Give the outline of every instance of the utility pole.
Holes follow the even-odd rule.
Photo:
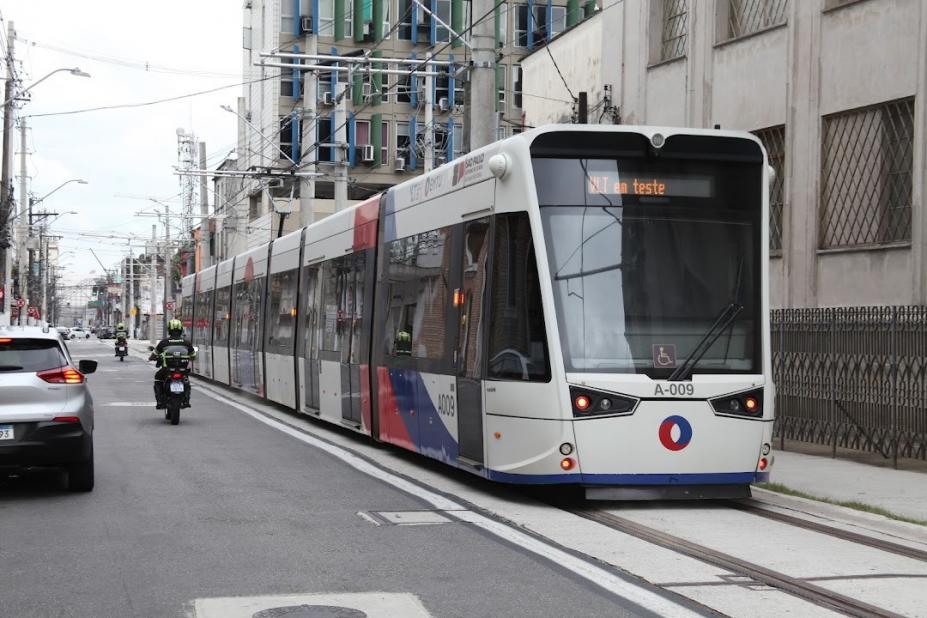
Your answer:
[[[200,229],[200,240],[201,248],[200,252],[201,264],[201,268],[207,268],[211,263],[211,235],[208,218],[209,214],[208,199],[208,178],[205,174],[200,177],[199,191],[201,220]],[[206,144],[202,141],[198,143],[199,165],[199,169],[205,170],[207,165],[206,150]]]
[[[468,91],[468,107],[465,119],[469,136],[469,150],[474,150],[489,144],[496,140],[498,118],[495,112],[495,102],[497,95],[495,83],[495,45],[494,20],[480,17],[489,16],[500,0],[472,0],[472,14],[475,21],[471,31],[472,51],[472,60],[470,74],[470,87]]]
[[[12,243],[13,237],[10,216],[12,212],[12,202],[10,189],[11,147],[11,136],[13,128],[14,58],[14,45],[15,37],[14,22],[8,21],[7,41],[8,51],[6,59],[7,68],[4,95],[5,104],[3,114],[2,160],[0,164],[2,168],[2,177],[0,189],[0,239],[4,244]],[[3,296],[1,309],[3,313],[1,324],[9,325],[11,321],[12,283],[12,261],[11,245],[3,248]]]
[[[348,89],[353,82],[353,69],[347,73],[348,77],[347,82],[342,82],[339,76],[334,79],[337,86],[337,92],[333,93],[336,98],[334,121],[336,129],[333,141],[337,160],[334,187],[335,211],[340,212],[347,207],[347,146],[346,123],[347,117],[346,108]]]
[[[429,52],[426,56],[426,71],[424,79],[425,131],[424,158],[424,173],[430,172],[434,166],[434,133],[433,110],[433,65],[429,64],[433,56]]]
[[[318,80],[316,71],[308,71],[303,73],[303,111],[301,123],[301,150],[306,151],[310,162],[308,166],[309,175],[300,178],[300,226],[305,227],[314,223],[314,211],[315,181],[313,173],[317,171],[314,161],[318,159],[318,152],[315,148],[309,153],[305,146],[315,142],[315,132],[317,125],[317,110]],[[306,54],[317,54],[317,36],[311,33],[307,36],[306,45]]]
[[[170,206],[165,202],[165,220],[164,218],[165,232],[164,261],[164,286],[163,309],[163,329],[162,333],[166,335],[168,322],[168,312],[167,305],[171,288],[171,251],[170,212]]]
[[[126,305],[128,313],[129,337],[134,339],[135,333],[135,316],[134,287],[135,271],[132,245],[130,239],[129,244],[129,260],[128,291],[129,297]]]
[[[27,126],[24,116],[20,121],[20,189],[18,198],[19,204],[19,219],[18,256],[21,297],[25,299],[27,305],[20,311],[19,324],[28,324],[29,292],[29,277],[31,276],[30,251],[26,245],[31,235],[31,221],[28,214],[29,209],[27,163]]]
[[[151,247],[148,253],[150,268],[150,287],[149,292],[150,308],[148,326],[148,332],[151,345],[155,346],[155,329],[156,311],[155,307],[156,299],[156,285],[157,249],[156,224],[152,224],[152,232]]]

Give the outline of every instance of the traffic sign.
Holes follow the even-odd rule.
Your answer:
[[[138,312],[137,308],[133,306],[130,310],[130,314],[133,318],[134,317],[136,316]]]
[[[16,303],[19,308],[23,308],[26,304],[26,300],[24,298],[20,298],[16,300]]]

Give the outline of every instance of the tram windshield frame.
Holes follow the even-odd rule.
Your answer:
[[[735,314],[691,369],[691,374],[759,374],[762,370],[762,234],[763,226],[762,159],[724,160],[643,156],[589,157],[571,155],[533,157],[533,167],[565,367],[567,373],[643,373],[654,379],[666,379],[692,355],[721,318],[736,308]]]

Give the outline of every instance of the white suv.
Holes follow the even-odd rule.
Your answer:
[[[97,361],[81,359],[76,367],[58,331],[33,327],[0,327],[0,471],[50,467],[64,467],[68,473],[68,489],[72,491],[92,491],[94,484],[93,442],[94,415],[92,398],[84,376],[96,371]]]

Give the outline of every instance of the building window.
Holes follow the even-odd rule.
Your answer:
[[[318,33],[319,36],[334,37],[334,16],[335,10],[334,8],[335,0],[319,0]]]
[[[857,110],[827,116],[823,119],[820,247],[824,249],[911,241],[911,229],[914,111],[914,98],[907,98]]]
[[[451,0],[437,0],[436,5],[437,10],[436,12],[438,19],[451,26]],[[436,42],[449,42],[451,37],[448,29],[436,21]]]
[[[516,64],[512,66],[511,76],[512,80],[513,107],[522,109],[522,69],[520,64]]]
[[[784,193],[785,159],[785,126],[781,125],[756,131],[754,133],[762,142],[767,152],[769,164],[773,168],[775,176],[770,187],[769,200],[770,218],[769,222],[770,234],[770,251],[778,253],[782,251]]]
[[[661,48],[660,60],[664,61],[684,56],[686,53],[688,0],[663,0]]]
[[[412,83],[411,77],[407,75],[403,76],[396,76],[398,82],[395,94],[396,102],[403,103],[411,103]]]
[[[534,12],[534,20],[532,25],[534,30],[534,43],[539,44],[555,36],[566,29],[566,7],[556,6],[551,6],[551,31],[548,37],[547,29],[548,9],[547,4],[535,4],[533,8]]]
[[[496,66],[497,75],[496,79],[497,89],[497,95],[498,105],[497,109],[501,111],[505,109],[506,91],[506,65],[500,64]]]
[[[411,0],[399,0],[399,17],[398,38],[402,40],[412,40],[412,27],[413,29],[412,18],[413,8],[414,2]]]
[[[278,154],[278,158],[283,159],[289,158],[291,160],[295,160],[299,152],[299,142],[294,144],[292,139],[293,135],[292,124],[295,119],[291,116],[280,117],[280,129],[279,133],[280,147]]]
[[[281,69],[280,90],[280,97],[293,97],[294,93],[294,88],[293,73],[291,69]]]
[[[787,18],[788,0],[729,0],[728,8],[727,33],[729,39],[737,38],[755,33],[767,28],[785,23]]]
[[[281,0],[281,32],[286,35],[292,35],[294,31],[294,16],[292,12],[293,5],[291,0]]]
[[[318,161],[333,161],[334,148],[331,144],[335,141],[332,132],[332,125],[330,117],[320,117],[317,122],[318,130]]]
[[[504,2],[498,5],[498,18],[496,34],[497,40],[497,46],[501,48],[505,47],[507,39],[507,30],[508,4]],[[469,25],[469,20],[465,20],[465,25]]]
[[[515,10],[515,18],[513,26],[513,41],[515,47],[528,47],[528,15],[529,13],[527,4],[518,4],[514,6]]]
[[[410,146],[409,127],[409,123],[405,122],[396,122],[396,159],[402,158],[408,163],[410,159],[409,154]]]

